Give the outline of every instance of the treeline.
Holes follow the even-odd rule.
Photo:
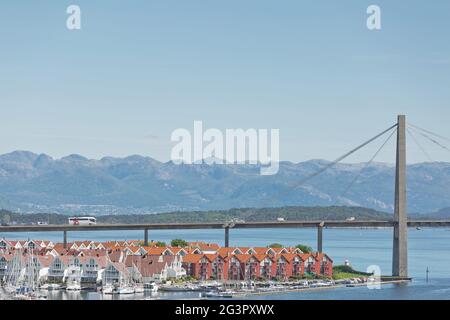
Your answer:
[[[387,213],[381,212],[371,209],[359,207],[331,206],[329,207],[297,207],[233,209],[227,210],[211,211],[177,212],[153,214],[125,215],[105,215],[97,217],[98,223],[174,223],[207,222],[227,222],[233,220],[242,220],[250,222],[276,221],[280,217],[287,221],[292,220],[300,221],[323,220],[344,220],[351,217],[354,217],[359,220],[382,220],[391,219],[392,215]],[[66,215],[51,213],[38,213],[32,214],[14,213],[4,210],[0,210],[0,223],[9,225],[13,223],[26,224],[31,224],[41,222],[52,224],[66,224],[68,216]]]
[[[35,223],[42,222],[50,224],[63,224],[67,223],[67,216],[61,214],[53,213],[35,213],[31,214],[21,213],[15,213],[5,210],[0,210],[0,223],[3,225],[9,225],[13,223],[27,224],[31,224]]]
[[[102,216],[98,217],[98,222],[111,223],[164,223],[183,222],[187,223],[192,222],[222,222],[234,220],[242,220],[252,222],[274,221],[281,217],[287,220],[309,221],[314,220],[344,220],[350,217],[354,217],[359,220],[382,220],[392,218],[392,215],[371,209],[356,207],[348,207],[332,206],[330,207],[292,207],[270,208],[257,208],[236,209],[212,211],[176,212],[155,214],[139,215],[120,215]]]

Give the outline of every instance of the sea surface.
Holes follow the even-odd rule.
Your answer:
[[[424,228],[420,230],[409,228],[408,233],[408,243],[409,275],[414,278],[411,283],[382,285],[380,289],[369,289],[365,287],[342,288],[296,292],[261,296],[249,296],[248,299],[344,299],[348,300],[365,299],[446,299],[450,300],[450,228]],[[343,264],[347,259],[356,270],[365,271],[371,266],[379,267],[383,275],[391,275],[392,253],[392,229],[344,229],[326,228],[323,235],[323,249],[333,260],[335,265]],[[315,250],[317,233],[315,229],[238,229],[230,231],[230,246],[266,246],[275,242],[288,246],[294,246],[298,244],[310,245]],[[223,230],[159,230],[150,232],[149,239],[168,242],[172,239],[179,238],[189,241],[201,241],[218,243],[223,245],[224,235]],[[143,239],[143,232],[135,231],[83,231],[83,232],[68,232],[68,241],[83,240],[105,241],[110,240],[130,240]],[[47,233],[0,233],[0,238],[4,237],[13,240],[24,240],[28,239],[49,240],[56,242],[62,242],[62,232],[49,232]],[[97,299],[96,293],[71,294],[57,293],[56,299]],[[198,293],[187,294],[170,294],[159,294],[162,299],[193,298],[198,297]],[[127,299],[140,297],[125,297]],[[427,267],[429,271],[427,279]]]

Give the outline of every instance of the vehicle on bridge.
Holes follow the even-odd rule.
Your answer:
[[[70,225],[95,225],[96,223],[96,218],[94,217],[70,217],[68,220]]]

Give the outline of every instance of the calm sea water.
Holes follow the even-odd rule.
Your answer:
[[[409,274],[414,278],[412,282],[408,284],[385,285],[379,290],[370,290],[366,287],[329,289],[321,291],[299,292],[279,295],[251,297],[251,299],[266,299],[270,298],[279,299],[450,299],[450,228],[425,228],[421,230],[410,229],[408,234],[409,242]],[[355,269],[365,271],[371,265],[379,266],[382,273],[387,275],[391,273],[392,254],[392,229],[324,229],[324,250],[334,261],[335,265],[343,264],[345,260],[349,260]],[[286,246],[293,246],[300,243],[316,248],[316,229],[238,229],[230,231],[230,246],[266,246],[274,242],[281,243]],[[172,238],[180,238],[190,241],[201,241],[223,243],[224,233],[220,230],[162,230],[150,232],[149,239],[169,242]],[[143,232],[135,231],[126,231],[88,232],[73,232],[68,234],[68,241],[87,240],[104,241],[108,240],[143,239]],[[62,232],[50,233],[16,233],[0,234],[0,238],[4,237],[8,239],[42,239],[62,242]],[[425,282],[427,266],[429,270],[429,281]],[[164,298],[178,298],[173,296],[168,296]]]

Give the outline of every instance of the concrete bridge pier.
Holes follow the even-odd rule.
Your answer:
[[[229,247],[229,227],[225,227],[224,229],[225,231],[225,247]]]
[[[148,246],[149,245],[148,240],[148,229],[144,229],[144,246]]]
[[[63,248],[66,249],[67,249],[67,232],[65,229],[63,232]]]
[[[320,253],[324,252],[323,251],[323,232],[324,222],[321,222],[318,227],[317,230],[317,251]]]

